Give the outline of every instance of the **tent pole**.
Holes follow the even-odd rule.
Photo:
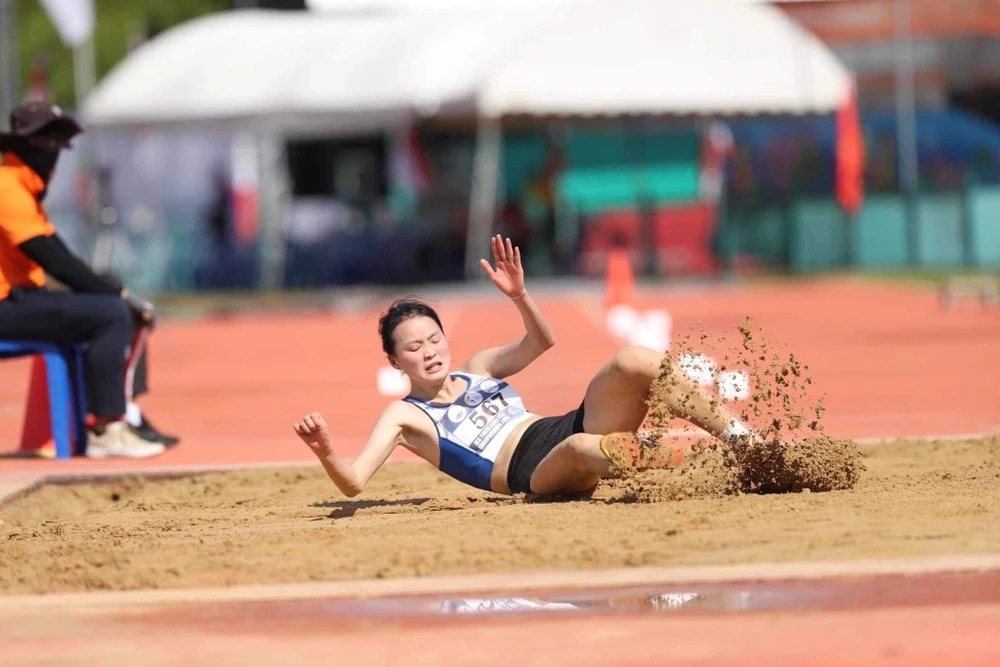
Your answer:
[[[480,116],[477,122],[477,131],[470,199],[470,217],[466,242],[465,279],[469,281],[477,277],[485,280],[485,275],[480,266],[480,259],[488,256],[489,239],[493,233],[499,177],[499,168],[501,159],[502,131],[499,118]]]
[[[259,270],[258,288],[263,291],[275,291],[280,289],[284,283],[285,261],[285,239],[286,223],[290,208],[291,187],[284,136],[274,130],[262,129],[256,133],[258,182],[258,190],[260,199]]]

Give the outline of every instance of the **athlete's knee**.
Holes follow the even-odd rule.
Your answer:
[[[563,441],[562,446],[567,456],[574,458],[585,456],[588,442],[586,434],[578,433],[569,436]]]
[[[599,448],[599,444],[595,440],[595,436],[584,433],[578,433],[569,436],[563,442],[561,446],[568,461],[573,467],[582,470],[589,470],[591,463],[595,457],[595,447]]]
[[[624,376],[632,378],[653,380],[658,373],[660,363],[663,356],[649,348],[638,346],[629,346],[621,349],[616,353],[613,362],[615,369]]]

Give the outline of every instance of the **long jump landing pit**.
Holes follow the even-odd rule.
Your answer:
[[[163,478],[117,477],[83,483],[49,483],[0,507],[0,630],[3,664],[167,665],[374,664],[696,664],[700,665],[905,664],[1000,664],[1000,438],[882,443],[862,446],[866,471],[852,491],[691,498],[651,503],[624,502],[601,492],[592,500],[540,504],[478,492],[448,479],[424,464],[398,463],[379,471],[362,498],[344,500],[317,467],[245,470]]]
[[[399,462],[379,470],[361,497],[344,499],[320,467],[261,468],[166,477],[119,476],[87,481],[49,483],[0,507],[0,592],[7,595],[102,590],[158,589],[538,571],[920,557],[1000,553],[1000,436],[965,440],[903,441],[860,446],[865,469],[853,489],[818,493],[720,495],[712,485],[716,470],[698,468],[692,455],[681,468],[656,480],[659,502],[635,502],[609,484],[600,486],[592,499],[563,502],[537,502],[482,492],[455,481],[422,462]]]

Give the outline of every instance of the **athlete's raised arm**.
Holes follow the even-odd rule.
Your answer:
[[[491,240],[496,269],[486,260],[481,260],[483,267],[497,288],[515,303],[524,323],[526,333],[520,338],[504,346],[486,349],[474,354],[463,367],[468,371],[498,378],[508,377],[522,370],[555,344],[555,338],[550,326],[526,290],[519,248],[512,246],[510,239],[503,239],[498,235]]]

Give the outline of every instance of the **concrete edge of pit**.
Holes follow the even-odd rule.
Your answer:
[[[802,580],[931,574],[1000,572],[1000,555],[979,555],[921,558],[775,563],[664,568],[639,568],[515,573],[241,586],[220,588],[85,592],[0,597],[0,614],[59,609],[63,611],[74,610],[84,613],[100,609],[139,608],[152,605],[263,602],[279,600],[336,599],[369,599],[382,597],[520,593],[542,590],[616,588],[636,586]]]
[[[28,477],[7,479],[0,479],[0,507],[29,494],[41,487],[46,483],[46,477],[42,475]]]
[[[313,467],[315,462],[278,462],[192,465],[132,468],[128,469],[115,468],[88,470],[59,471],[40,473],[34,476],[16,477],[7,481],[0,477],[0,507],[46,485],[65,485],[85,483],[108,483],[122,480],[137,479],[161,480],[206,474],[232,472],[243,470]]]

